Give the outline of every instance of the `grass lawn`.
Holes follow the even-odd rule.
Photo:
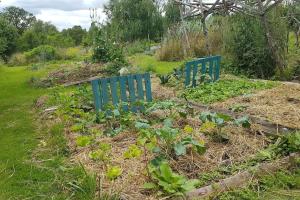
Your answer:
[[[32,184],[37,181],[45,181],[48,179],[48,175],[44,170],[35,168],[31,164],[26,162],[30,151],[37,145],[37,142],[35,128],[33,124],[33,119],[31,109],[34,99],[43,93],[43,91],[38,89],[33,89],[28,86],[27,81],[30,79],[31,73],[23,67],[13,68],[8,68],[0,67],[0,125],[0,161],[0,199],[9,199],[13,196],[19,198],[27,196],[36,190],[39,184]],[[31,186],[36,185],[36,188]]]
[[[142,70],[146,71],[151,68],[152,69],[154,69],[156,73],[161,74],[165,74],[171,72],[174,68],[179,67],[182,63],[183,65],[184,61],[173,62],[159,61],[153,56],[151,56],[143,54],[136,54],[136,55],[129,57],[129,62],[135,66],[137,66],[141,68]]]
[[[39,76],[43,71],[33,71],[29,70],[25,67],[0,67],[0,165],[0,200],[17,199],[90,199],[94,192],[94,180],[90,179],[80,167],[65,165],[65,160],[60,150],[67,147],[64,143],[63,126],[60,124],[55,125],[49,130],[43,130],[38,133],[38,126],[34,121],[36,116],[33,112],[33,103],[35,99],[50,90],[44,89],[37,89],[33,88],[28,84],[28,80],[33,76]],[[49,140],[45,141],[50,146],[46,146],[42,153],[34,157],[41,160],[37,162],[32,162],[33,153],[37,147],[40,139],[47,135],[50,135]]]

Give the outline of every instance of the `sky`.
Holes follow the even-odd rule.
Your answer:
[[[28,11],[32,13],[39,19],[48,22],[50,22],[56,26],[60,30],[65,28],[69,28],[75,25],[80,25],[84,28],[88,29],[91,22],[90,17],[90,13],[89,8],[98,8],[98,16],[100,19],[100,21],[104,21],[106,18],[103,12],[103,5],[109,0],[1,0],[0,5],[0,11],[5,7],[10,6],[14,6],[21,7]]]

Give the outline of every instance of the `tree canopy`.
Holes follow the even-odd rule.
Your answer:
[[[32,13],[28,12],[22,8],[14,7],[16,6],[12,6],[10,7],[6,7],[1,14],[1,16],[2,16],[17,29],[19,34],[21,34],[29,28],[36,20],[36,18]]]

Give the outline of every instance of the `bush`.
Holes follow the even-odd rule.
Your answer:
[[[25,52],[25,56],[28,62],[43,62],[58,59],[59,57],[57,51],[54,47],[47,45],[44,45],[37,47],[29,51]]]
[[[87,51],[79,47],[71,47],[69,48],[64,48],[58,49],[58,53],[62,59],[67,60],[80,60],[84,58],[88,52],[85,52]]]
[[[13,54],[10,58],[8,62],[8,66],[20,66],[28,64],[27,60],[24,54],[22,53],[17,53]]]
[[[123,53],[123,50],[120,45],[103,36],[103,35],[100,29],[97,35],[95,44],[93,48],[93,53],[92,58],[94,62],[98,62],[109,63],[106,68],[108,73],[111,74],[117,74],[118,70],[119,70],[123,67],[128,66],[128,62],[127,62]]]

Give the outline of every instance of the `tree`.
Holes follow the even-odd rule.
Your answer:
[[[180,12],[179,5],[175,4],[170,0],[165,4],[164,9],[165,13],[164,20],[164,25],[165,27],[169,27],[173,24],[180,22],[181,18],[180,17]]]
[[[124,41],[131,41],[139,39],[150,39],[154,40],[160,37],[162,33],[163,29],[162,22],[162,17],[159,11],[159,7],[151,0],[110,0],[108,4],[105,7],[105,12],[108,18],[108,23],[106,27],[110,35],[114,36],[117,39]]]
[[[268,13],[283,2],[283,0],[237,0],[233,1],[229,0],[216,0],[212,1],[198,0],[191,2],[188,0],[173,0],[183,6],[181,8],[184,12],[184,17],[191,17],[200,16],[202,22],[204,34],[207,38],[207,29],[205,23],[206,18],[213,13],[223,13],[227,14],[231,12],[239,12],[259,19],[264,31],[264,34],[267,40],[268,47],[270,50],[272,57],[275,62],[275,65],[279,71],[283,78],[284,76],[284,72],[285,64],[283,60],[283,56],[280,54],[281,52],[275,41],[270,25],[268,21]],[[206,40],[208,52],[210,52],[209,44],[207,43],[208,39]]]
[[[73,27],[68,29],[64,29],[62,32],[63,35],[67,37],[71,37],[74,41],[76,46],[77,45],[80,45],[82,43],[83,39],[86,35],[87,33],[85,29],[81,29],[83,28],[80,26],[73,26]]]
[[[10,7],[4,8],[3,12],[0,14],[17,29],[19,34],[21,34],[31,26],[36,20],[35,16],[31,13],[28,12],[22,8],[12,6]]]
[[[5,19],[1,17],[0,18],[0,55],[3,60],[7,61],[8,57],[13,53],[16,47],[16,40],[18,35],[17,30],[14,26],[13,26]]]
[[[58,33],[59,33],[56,27],[53,25],[47,22],[44,22],[40,20],[37,20],[30,28],[25,31],[19,39],[18,44],[19,51],[20,50],[27,50],[32,49],[40,45],[43,45],[48,44],[48,38],[50,35],[54,35]]]

